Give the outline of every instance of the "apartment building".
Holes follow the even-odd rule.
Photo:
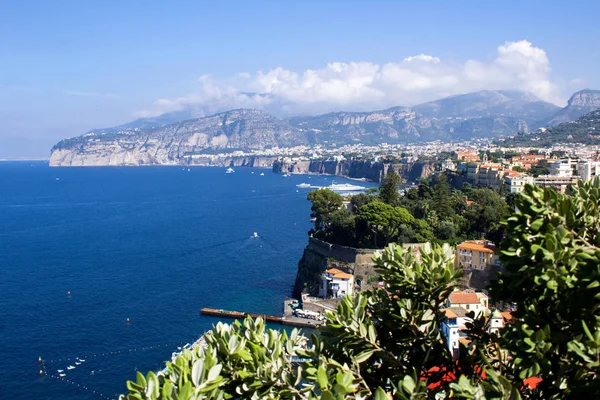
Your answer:
[[[571,185],[577,182],[579,178],[576,176],[545,175],[544,175],[540,175],[534,179],[534,183],[538,186],[542,188],[550,187],[555,189],[559,193],[565,193],[567,188]]]
[[[535,181],[533,177],[525,174],[519,173],[515,171],[507,171],[504,178],[504,181],[507,193],[518,193],[522,192],[525,185],[528,184],[534,184]]]
[[[465,152],[460,151],[456,151],[452,153],[454,154],[453,155],[457,160],[465,162],[477,162],[481,160],[481,159],[478,153],[474,152],[464,151]]]
[[[472,185],[477,186],[488,187],[494,189],[500,189],[503,183],[504,167],[498,163],[470,163],[467,168],[467,179]]]
[[[493,242],[482,240],[468,240],[458,245],[455,250],[455,266],[466,269],[484,270],[493,265],[499,265],[499,261],[498,257],[495,253],[496,247]]]

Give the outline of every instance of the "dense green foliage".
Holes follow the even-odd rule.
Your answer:
[[[438,174],[431,179],[422,181],[418,186],[410,189],[403,196],[399,196],[400,178],[396,173],[389,173],[377,194],[360,194],[350,197],[350,210],[334,209],[335,205],[342,204],[342,197],[330,191],[318,190],[310,193],[308,197],[313,203],[313,216],[317,217],[313,234],[317,237],[333,243],[355,247],[380,248],[391,242],[402,243],[409,243],[434,241],[455,244],[467,239],[486,238],[498,242],[502,237],[504,230],[499,221],[508,216],[510,211],[504,198],[494,190],[483,188],[473,188],[466,182],[460,191],[454,190],[449,184],[445,174]]]
[[[530,146],[550,147],[554,145],[563,143],[566,144],[574,143],[587,144],[600,144],[600,110],[596,110],[581,117],[574,121],[566,122],[553,127],[549,128],[544,132],[520,133],[513,137],[498,141],[497,144],[506,147],[517,147]]]
[[[442,399],[447,397],[478,399],[558,399],[594,397],[600,394],[600,179],[577,185],[572,196],[558,195],[552,190],[529,186],[515,201],[519,209],[505,223],[510,235],[499,245],[506,270],[492,286],[494,300],[513,303],[517,308],[513,322],[496,334],[489,334],[485,318],[476,318],[467,325],[468,346],[461,345],[459,359],[453,359],[444,343],[444,335],[440,327],[445,317],[440,308],[451,292],[460,276],[453,263],[454,251],[448,244],[423,247],[420,261],[400,246],[391,244],[374,259],[386,287],[345,297],[336,312],[327,312],[327,325],[303,348],[304,339],[296,330],[289,334],[265,329],[263,321],[249,319],[229,325],[218,323],[207,337],[207,347],[184,352],[174,363],[167,363],[167,373],[138,375],[136,382],[128,382],[129,393],[123,399],[226,399],[230,398],[305,399]],[[524,380],[535,376],[540,382],[535,389]],[[303,357],[293,362],[293,355]]]
[[[329,189],[325,188],[312,191],[307,196],[308,200],[312,202],[311,212],[311,217],[315,219],[315,231],[323,230],[328,226],[328,219],[332,213],[340,209],[342,205],[343,199],[340,195]]]

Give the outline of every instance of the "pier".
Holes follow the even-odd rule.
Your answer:
[[[251,313],[236,311],[231,311],[219,309],[207,308],[203,308],[200,310],[200,314],[224,318],[243,319],[249,316],[256,318],[260,317],[264,320],[268,322],[278,323],[287,326],[306,328],[310,328],[314,329],[324,324],[324,322],[316,319],[301,318],[294,315],[292,305],[296,300],[284,300],[284,304],[283,316],[279,317],[255,313]]]

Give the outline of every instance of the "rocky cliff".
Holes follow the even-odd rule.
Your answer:
[[[318,160],[292,161],[286,162],[278,160],[273,163],[273,171],[279,173],[306,174],[326,174],[356,179],[364,179],[375,182],[382,182],[390,168],[406,180],[415,181],[420,177],[427,178],[435,171],[435,164],[431,163],[423,163],[419,162],[406,164],[391,164],[378,162],[355,160],[344,160],[340,161],[328,160]]]
[[[378,276],[374,269],[373,255],[376,249],[360,249],[333,244],[311,237],[299,263],[293,292],[295,297],[299,298],[303,291],[317,297],[321,286],[321,277],[325,270],[332,268],[336,268],[354,274],[356,289],[363,290],[376,285]]]
[[[63,140],[53,147],[50,162],[50,166],[143,165],[173,165],[189,163],[195,156],[222,151],[224,153],[239,149],[250,150],[261,150],[271,147],[294,146],[308,142],[305,135],[285,122],[259,110],[235,110],[210,116],[147,129],[131,128],[116,132],[112,130],[98,132],[94,131],[78,137]]]
[[[600,109],[600,90],[595,90],[585,89],[574,94],[569,100],[567,106],[550,116],[542,126],[554,126],[563,123],[575,120],[584,115],[596,110]]]

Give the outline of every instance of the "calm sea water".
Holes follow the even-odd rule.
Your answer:
[[[192,168],[190,172],[179,167],[119,168],[49,168],[44,162],[3,162],[0,168],[0,399],[86,399],[111,398],[126,391],[125,381],[134,378],[136,371],[159,370],[177,347],[194,340],[216,323],[217,319],[198,315],[201,307],[213,307],[280,315],[283,298],[290,295],[298,261],[307,242],[310,206],[306,199],[307,189],[296,190],[296,184],[306,182],[318,185],[329,185],[333,178],[321,176],[281,176],[266,170],[240,168],[233,174],[225,174],[225,168]],[[38,356],[44,359],[48,376],[39,377]],[[58,369],[65,369],[65,380],[54,379]],[[87,360],[76,366],[76,357]],[[336,177],[336,182],[349,182]],[[254,231],[260,238],[251,238]]]

